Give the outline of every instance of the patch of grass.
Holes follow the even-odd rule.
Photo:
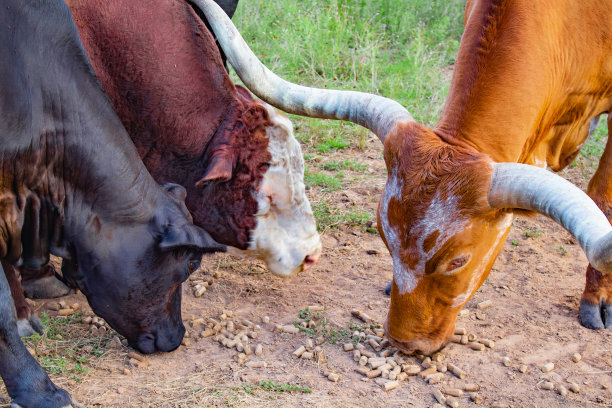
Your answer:
[[[603,151],[607,142],[608,133],[607,124],[607,115],[601,115],[598,125],[594,132],[592,133],[583,146],[581,150],[581,155],[588,159],[599,159],[603,153]]]
[[[351,141],[347,140],[345,136],[341,135],[336,135],[336,136],[324,138],[314,145],[315,150],[320,153],[327,153],[334,150],[338,150],[343,149],[351,145]]]
[[[516,240],[512,240],[511,243],[513,246],[519,246],[519,242]]]
[[[358,163],[355,159],[344,159],[343,160],[333,161],[329,161],[323,164],[322,169],[330,171],[334,171],[349,170],[359,172],[365,172],[367,169],[367,165],[362,163]]]
[[[294,320],[293,325],[299,329],[303,333],[312,338],[323,337],[324,340],[332,344],[348,342],[358,343],[360,339],[356,337],[352,337],[352,332],[357,331],[362,332],[367,329],[377,329],[381,327],[375,324],[369,325],[358,325],[351,321],[348,328],[339,327],[331,324],[324,315],[324,311],[320,312],[312,312],[308,308],[298,311],[299,319]]]
[[[302,0],[285,0],[281,2],[241,2],[233,19],[246,41],[258,56],[272,71],[292,82],[320,88],[354,90],[378,94],[394,99],[407,108],[418,122],[431,126],[436,122],[448,89],[448,80],[445,76],[445,69],[454,61],[462,31],[464,0],[418,0],[407,2],[403,0],[315,0],[306,2]],[[321,120],[302,119],[292,116],[300,142],[320,146],[321,152],[335,147],[318,143],[328,135],[349,134],[359,148],[364,148],[367,132],[356,125],[351,129],[343,129],[346,124]]]
[[[328,191],[334,191],[338,190],[342,188],[342,182],[339,178],[334,175],[330,175],[325,173],[312,171],[309,166],[305,166],[304,173],[304,182],[307,187],[319,186]]]
[[[248,394],[252,394],[255,389],[259,389],[272,392],[279,393],[311,393],[312,391],[310,388],[297,385],[288,384],[283,382],[279,383],[272,381],[262,380],[256,384],[248,383],[242,385],[242,390]]]
[[[353,226],[357,225],[366,228],[366,224],[374,219],[374,215],[368,211],[362,210],[352,209],[348,211],[343,211],[336,207],[330,204],[325,200],[313,202],[312,205],[313,212],[317,221],[318,230],[322,232],[326,230],[336,228],[341,225]]]
[[[567,248],[565,246],[561,246],[558,248],[553,249],[560,254],[560,255],[565,256],[568,252]]]
[[[83,331],[81,327],[83,312],[78,310],[75,314],[67,317],[51,317],[43,311],[40,316],[44,329],[43,335],[36,334],[22,338],[26,347],[36,352],[36,357],[40,365],[50,374],[62,374],[78,382],[82,381],[82,377],[90,371],[91,365],[90,356],[99,357],[105,353],[101,343],[107,341],[107,338],[95,337],[82,337],[82,333],[75,333]]]
[[[534,227],[529,227],[524,231],[523,236],[524,234],[525,238],[535,238],[539,237],[542,233],[541,231]]]

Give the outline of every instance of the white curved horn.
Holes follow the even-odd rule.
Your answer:
[[[414,120],[407,110],[397,102],[387,98],[372,94],[350,91],[329,90],[305,87],[288,82],[277,76],[264,66],[249,48],[229,18],[213,0],[191,0],[205,15],[228,59],[241,79],[250,90],[263,100],[284,111],[304,116],[321,118],[345,120],[366,127],[378,136],[383,143],[387,134],[399,122],[413,122]]]
[[[612,227],[606,217],[590,197],[577,187],[568,181],[546,170],[529,165],[514,163],[494,163],[491,185],[488,194],[488,200],[490,205],[495,208],[518,208],[535,211],[551,217],[572,234],[581,246],[592,266],[603,273],[612,273]]]

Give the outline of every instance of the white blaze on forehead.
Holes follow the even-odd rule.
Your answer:
[[[494,252],[507,229],[511,226],[513,215],[509,213],[504,215],[502,219],[495,226],[499,231],[496,239],[489,249],[472,275],[470,282],[466,291],[455,298],[452,307],[462,306],[476,290],[477,286],[486,270],[487,267]]]
[[[264,260],[272,272],[281,275],[289,275],[301,271],[306,256],[317,257],[321,251],[321,243],[303,181],[304,165],[300,144],[294,137],[292,125],[288,118],[282,115],[269,105],[261,102],[266,108],[272,123],[266,130],[269,141],[268,149],[271,156],[270,165],[263,177],[259,190],[253,193],[259,205],[256,217],[256,226],[252,233],[250,244],[246,252],[250,255]]]
[[[400,259],[401,245],[401,241],[395,226],[390,225],[388,213],[389,205],[392,198],[401,201],[401,197],[403,185],[403,180],[399,179],[397,175],[397,165],[392,168],[386,184],[381,202],[381,207],[380,214],[381,224],[389,250],[392,256],[393,264],[394,279],[399,289],[399,293],[402,294],[413,290],[416,286],[418,282],[418,278],[413,274],[408,272],[406,266]]]

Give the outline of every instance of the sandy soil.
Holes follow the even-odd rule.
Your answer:
[[[354,371],[358,366],[351,353],[342,350],[350,324],[364,324],[351,316],[350,309],[357,307],[382,323],[390,301],[381,291],[391,278],[391,259],[379,236],[355,227],[327,231],[323,234],[324,256],[314,268],[290,279],[281,279],[266,272],[258,261],[244,261],[225,254],[209,258],[191,280],[216,275],[213,283],[201,298],[195,298],[190,283],[184,285],[183,317],[190,333],[189,344],[171,353],[148,356],[148,367],[135,368],[130,365],[125,347],[110,345],[111,334],[100,338],[103,356],[90,359],[89,370],[76,381],[66,373],[52,374],[52,379],[89,407],[192,407],[196,406],[255,407],[435,407],[434,389],[461,388],[467,383],[478,383],[485,407],[595,407],[612,406],[612,331],[590,331],[579,325],[577,315],[587,261],[580,248],[563,229],[541,216],[530,218],[516,217],[511,234],[488,279],[465,308],[470,312],[456,323],[478,337],[495,340],[495,348],[475,351],[459,344],[451,344],[443,350],[444,362],[453,362],[468,374],[463,381],[446,372],[441,383],[430,385],[416,375],[402,382],[399,388],[387,392],[376,382]],[[239,324],[244,318],[262,326],[256,339],[249,339],[249,345],[263,345],[263,355],[247,357],[247,361],[266,361],[266,368],[250,368],[235,361],[236,350],[224,347],[211,337],[198,338],[205,327],[202,323],[190,328],[193,319],[217,318],[224,310],[233,310],[232,321]],[[274,332],[275,324],[291,324],[308,305],[322,305],[328,328],[335,327],[338,340],[334,345],[330,336],[321,346],[325,358],[309,360],[293,358],[291,353],[310,338],[306,333],[292,334]],[[324,194],[339,207],[375,209],[385,180],[383,164],[376,149],[354,154],[369,166],[363,181],[352,183],[347,190]],[[311,391],[278,392],[250,386],[264,380],[307,388]],[[545,380],[568,387],[570,380],[580,385],[580,393],[561,396],[557,392],[540,389]],[[585,189],[587,181],[578,166],[562,174]],[[88,337],[86,324],[75,324],[69,342]],[[334,383],[322,375],[326,370],[339,374],[340,381]],[[462,407],[474,406],[466,394],[456,399]],[[553,371],[544,374],[539,367],[548,362],[556,364]],[[85,305],[83,295],[68,296],[67,303],[77,301]],[[492,306],[478,311],[476,304],[491,299]],[[319,200],[324,193],[312,188],[310,196]],[[346,152],[326,155],[326,160],[346,156]],[[583,357],[577,364],[570,359],[575,352]],[[539,236],[525,237],[525,231],[540,231]],[[6,392],[2,390],[0,402],[8,403]],[[520,364],[528,365],[527,373],[519,373]],[[510,366],[503,366],[502,359],[509,356]],[[262,323],[262,316],[269,316],[270,323]],[[38,310],[44,310],[44,302],[37,302]],[[409,357],[406,361],[419,363],[420,359]],[[126,367],[132,372],[128,375],[122,373]]]

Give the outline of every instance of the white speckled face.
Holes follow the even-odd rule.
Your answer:
[[[461,217],[458,210],[456,197],[452,196],[442,199],[439,191],[435,196],[422,219],[412,227],[409,233],[418,236],[415,249],[418,253],[418,262],[412,267],[403,262],[400,257],[401,243],[396,227],[390,225],[388,213],[389,205],[392,199],[401,201],[403,182],[397,175],[397,165],[392,170],[386,185],[381,203],[381,224],[393,259],[394,271],[394,278],[400,294],[409,293],[415,288],[423,275],[427,261],[440,250],[449,238],[469,226],[468,220]],[[424,245],[425,239],[435,232],[440,233],[434,246],[425,250]]]
[[[239,251],[240,253],[259,258],[265,261],[270,271],[278,275],[287,276],[297,273],[314,264],[321,254],[321,242],[309,201],[306,195],[303,180],[304,163],[300,145],[294,136],[291,122],[269,105],[265,105],[273,125],[266,130],[269,141],[268,148],[271,154],[270,166],[264,175],[259,189],[254,194],[258,204],[258,212],[256,216],[256,226],[252,233],[250,245],[246,251]]]
[[[403,180],[399,179],[397,175],[398,170],[397,165],[392,168],[386,184],[381,202],[380,213],[380,219],[381,225],[393,262],[394,278],[397,284],[400,289],[400,293],[413,290],[418,282],[418,277],[410,273],[400,259],[401,243],[396,227],[391,226],[388,213],[390,201],[393,199],[401,201],[401,196],[403,185]]]

